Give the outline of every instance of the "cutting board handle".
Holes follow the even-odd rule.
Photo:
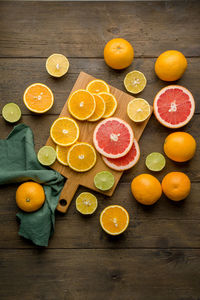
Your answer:
[[[70,179],[67,179],[63,188],[60,195],[59,201],[57,207],[57,209],[59,212],[66,213],[67,210],[72,200],[74,195],[78,188],[79,184],[74,181],[76,180],[68,178]]]

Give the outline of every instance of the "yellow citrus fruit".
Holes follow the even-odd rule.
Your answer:
[[[60,163],[66,166],[68,166],[67,157],[68,152],[70,148],[71,147],[56,145],[56,149],[57,159]]]
[[[90,118],[93,114],[95,110],[96,106],[96,104],[94,96],[89,92],[85,90],[81,89],[78,90],[72,93],[68,100],[68,109],[72,116],[77,119],[80,120],[86,120]]]
[[[32,212],[38,210],[43,204],[45,200],[45,195],[43,187],[39,184],[34,182],[25,182],[19,186],[16,192],[16,202],[19,208],[26,212]]]
[[[117,101],[115,97],[115,96],[110,93],[102,92],[104,93],[99,93],[99,96],[101,96],[105,102],[106,108],[105,107],[105,112],[103,116],[103,118],[108,118],[112,116],[115,112],[117,108]]]
[[[161,184],[160,183],[155,177],[149,174],[142,174],[137,176],[132,180],[131,187],[132,193],[136,200],[140,203],[146,205],[151,205],[158,201],[158,200],[161,196],[162,192]]]
[[[77,124],[72,118],[65,117],[61,117],[57,119],[56,119],[52,125],[50,131],[50,135],[52,139],[54,142],[55,143],[61,146],[69,146],[73,144],[78,140],[79,136],[79,128]]]
[[[67,58],[64,55],[60,54],[53,54],[47,58],[46,63],[46,69],[48,73],[52,76],[56,77],[60,77],[67,73],[69,66],[69,62]]]
[[[97,94],[101,92],[110,92],[110,89],[108,85],[105,81],[99,79],[95,79],[95,80],[90,81],[85,89],[91,93],[93,93]]]
[[[76,199],[76,209],[82,214],[86,215],[90,215],[94,213],[97,208],[98,204],[97,199],[94,195],[88,192],[82,192]]]
[[[142,72],[135,70],[131,72],[130,72],[125,76],[124,83],[126,90],[131,93],[136,94],[141,92],[145,87],[147,82],[146,78]]]
[[[161,80],[168,81],[174,81],[180,79],[184,73],[187,67],[187,61],[184,55],[180,52],[176,50],[170,50],[163,52],[157,59],[155,65],[155,71],[157,75]]]
[[[79,143],[77,143],[70,148],[68,152],[67,159],[68,164],[70,168],[71,168],[75,171],[80,172],[84,172],[89,170],[95,165],[96,161],[96,153],[94,148],[91,144],[83,142]]]
[[[104,49],[104,59],[107,65],[114,69],[123,69],[127,67],[132,63],[134,56],[134,50],[131,44],[126,40],[122,38],[116,38],[111,40],[106,44],[106,45]]]
[[[151,111],[150,112],[150,107],[149,103],[145,100],[141,98],[136,98],[134,99],[128,103],[127,108],[127,113],[130,119],[134,121],[135,122],[141,122],[147,119],[150,115]]]
[[[184,132],[176,132],[169,134],[165,140],[164,147],[164,151],[167,156],[171,159],[177,162],[184,162],[189,160],[194,156],[196,149],[196,142],[192,135],[188,133]]]
[[[25,90],[23,97],[23,99],[24,103],[29,110],[36,113],[44,113],[48,111],[52,106],[54,102],[54,97],[52,91],[45,85],[40,83],[36,83],[31,85]]]
[[[185,174],[181,172],[170,172],[163,178],[162,183],[162,188],[165,195],[170,199],[174,201],[179,201],[184,199],[189,195],[191,187],[191,183],[189,177]]]
[[[121,206],[117,205],[113,205],[106,207],[102,212],[100,216],[100,223],[103,230],[107,233],[111,235],[118,235],[124,232],[127,228],[129,224],[129,215],[127,211]]]
[[[93,94],[94,98],[95,98],[96,106],[95,110],[93,114],[88,120],[89,121],[96,121],[100,119],[101,119],[105,112],[106,106],[105,102],[103,98],[97,94]]]

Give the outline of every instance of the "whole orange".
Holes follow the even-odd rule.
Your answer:
[[[168,81],[174,81],[180,79],[184,73],[187,67],[187,61],[184,55],[180,52],[176,50],[170,50],[163,52],[157,59],[155,65],[155,71],[157,75],[161,80]]]
[[[162,188],[165,195],[170,199],[174,201],[179,201],[184,199],[189,195],[191,187],[191,183],[189,177],[185,174],[181,172],[170,172],[163,178],[162,183]]]
[[[185,132],[176,132],[169,134],[165,140],[164,145],[164,151],[167,156],[171,159],[177,162],[184,162],[189,160],[194,156],[196,149],[196,142],[194,138],[189,134]]]
[[[16,202],[19,208],[26,212],[32,212],[38,210],[43,204],[45,200],[45,195],[43,187],[39,184],[34,182],[27,182],[22,184],[18,187],[18,188],[16,192]]]
[[[104,49],[104,59],[107,65],[114,69],[123,69],[127,67],[132,63],[134,56],[134,50],[131,44],[126,40],[122,38],[116,38],[111,40],[106,44],[106,45]]]
[[[132,193],[136,200],[142,204],[147,205],[151,205],[158,201],[159,198],[161,197],[162,191],[161,185],[159,181],[153,176],[149,174],[141,174],[133,179],[131,186]]]

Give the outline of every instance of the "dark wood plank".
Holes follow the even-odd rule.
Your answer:
[[[11,101],[16,102],[21,108],[23,113],[31,114],[22,102],[23,94],[27,86],[35,82],[41,82],[48,85],[53,91],[55,98],[55,102],[53,108],[48,112],[51,114],[60,114],[63,106],[81,70],[84,71],[94,76],[95,77],[103,79],[113,86],[121,90],[126,92],[123,82],[125,75],[130,71],[134,69],[142,71],[145,75],[147,79],[147,85],[143,92],[139,94],[139,97],[144,97],[151,105],[156,94],[162,87],[166,86],[166,83],[158,79],[154,71],[154,67],[155,59],[147,58],[136,58],[133,63],[128,69],[121,71],[116,71],[107,67],[103,59],[81,59],[70,58],[70,68],[68,74],[62,78],[56,79],[49,76],[45,68],[45,58],[41,59],[6,59],[2,58],[0,61],[0,68],[4,74],[0,78],[0,96],[1,100],[0,107],[0,111],[5,104]],[[186,87],[192,92],[196,102],[196,112],[200,113],[200,102],[198,101],[199,93],[199,82],[200,78],[199,71],[200,58],[188,58],[188,68],[182,78],[176,83]]]
[[[108,2],[24,2],[0,2],[0,26],[1,30],[0,39],[0,56],[9,57],[28,57],[32,56],[37,57],[46,57],[54,52],[60,52],[70,57],[102,57],[105,43],[111,39],[119,36],[127,39],[134,45],[136,57],[147,56],[155,57],[165,50],[177,48],[188,56],[200,56],[199,35],[199,22],[200,6],[198,1],[194,2],[187,1],[183,2],[176,1],[170,2],[118,2],[114,3]]]
[[[120,251],[116,249],[110,250],[86,250],[47,250],[41,251],[37,250],[23,251],[25,250],[10,251],[0,251],[1,268],[2,270],[0,277],[0,294],[2,300],[9,300],[13,299],[18,300],[24,299],[29,300],[41,299],[46,300],[80,300],[84,299],[91,300],[96,299],[127,300],[131,299],[138,300],[150,299],[159,300],[175,300],[179,299],[190,300],[198,300],[200,294],[199,283],[200,269],[199,264],[200,254],[199,250],[127,250]]]

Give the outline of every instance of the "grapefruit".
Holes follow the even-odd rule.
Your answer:
[[[179,128],[187,124],[191,119],[194,113],[195,109],[195,104],[194,99],[190,91],[185,88],[185,87],[177,85],[169,85],[158,92],[154,100],[154,113],[158,121],[163,125],[170,128]]]
[[[94,131],[93,138],[93,142],[95,146],[96,150],[104,156],[110,158],[115,158],[115,159],[123,156],[127,154],[131,148],[133,144],[134,139],[134,135],[132,130],[129,124],[122,120],[118,118],[113,117],[104,120],[99,123],[96,127]]]
[[[129,152],[124,156],[116,159],[108,158],[102,156],[103,160],[107,166],[114,170],[121,171],[126,170],[131,168],[138,162],[140,155],[140,151],[139,146],[135,138],[132,146]]]

